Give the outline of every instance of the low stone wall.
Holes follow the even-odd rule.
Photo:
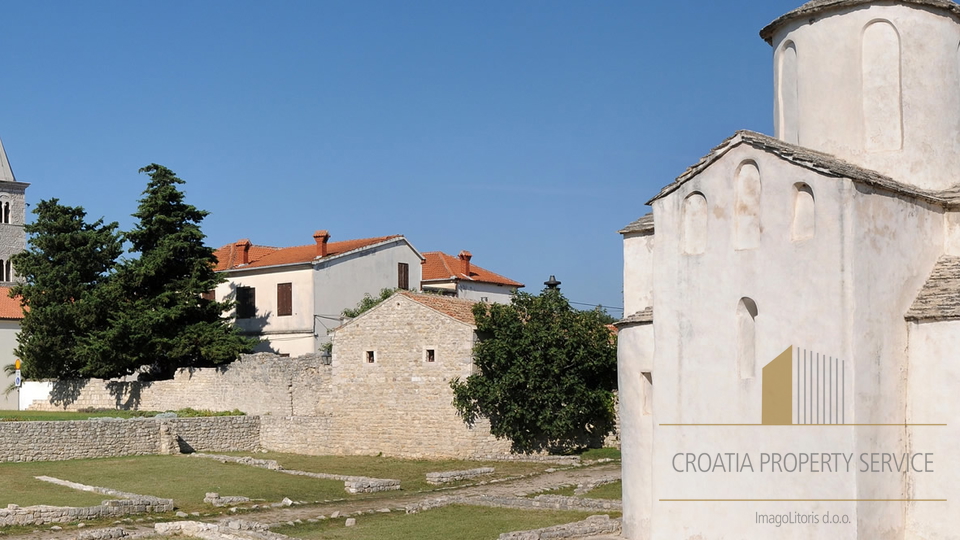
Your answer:
[[[57,461],[62,460],[176,453],[180,451],[250,451],[259,449],[260,417],[215,417],[160,420],[151,418],[122,420],[95,420],[48,422],[0,422],[0,462]],[[170,448],[169,439],[175,439],[178,448]]]
[[[439,485],[475,478],[482,475],[489,475],[494,473],[495,469],[491,467],[484,467],[473,469],[456,471],[436,472],[426,473],[426,483],[433,485]]]
[[[77,521],[118,517],[137,514],[171,512],[174,508],[174,500],[123,492],[103,487],[85,485],[49,477],[41,476],[36,479],[79,490],[123,498],[116,500],[105,500],[100,506],[84,507],[62,507],[39,505],[41,506],[21,507],[11,504],[5,509],[0,509],[0,526],[35,526],[53,523],[67,523]]]
[[[284,469],[276,460],[263,460],[254,458],[204,454],[200,454],[193,454],[193,457],[211,459],[225,463],[229,462],[261,468],[292,475],[309,477],[319,479],[340,481],[344,482],[344,487],[347,492],[353,494],[400,490],[400,481],[391,479],[380,479],[365,477],[312,472]]]
[[[611,519],[605,515],[591,516],[584,521],[529,531],[520,531],[501,534],[498,540],[534,540],[557,539],[579,539],[601,535],[619,534],[622,527],[621,521],[617,519]]]
[[[552,495],[540,495],[533,498],[482,495],[464,498],[464,504],[501,508],[565,510],[613,510],[618,511],[622,509],[622,502],[614,500],[588,499],[584,498]]]

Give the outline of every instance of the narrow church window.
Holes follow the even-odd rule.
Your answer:
[[[12,265],[12,261],[7,260],[6,263],[5,271],[6,275],[6,280],[11,282],[14,281],[14,277]]]
[[[815,235],[815,200],[811,187],[805,183],[799,183],[794,185],[795,190],[794,197],[794,211],[792,229],[792,241],[798,241],[805,240],[811,238]]]
[[[779,138],[785,142],[793,144],[799,144],[799,122],[800,118],[799,109],[799,92],[798,59],[796,47],[793,42],[786,42],[780,53],[778,76],[778,128]]]
[[[751,299],[746,297],[741,299],[738,305],[736,314],[738,330],[737,332],[738,340],[737,354],[738,358],[738,367],[740,379],[750,379],[756,376],[756,319],[758,312],[756,303]]]
[[[4,282],[8,281],[8,278],[6,274],[6,267],[3,260],[0,260],[0,281]]]
[[[2,222],[6,224],[10,223],[10,202],[4,202],[2,212]]]
[[[688,254],[700,254],[705,251],[707,236],[707,202],[703,194],[695,191],[684,200],[682,210],[682,244],[684,252]]]
[[[865,145],[865,149],[870,152],[898,151],[902,146],[901,60],[900,54],[900,37],[895,27],[889,21],[874,21],[865,27],[862,39],[862,93]]]
[[[761,186],[760,172],[756,164],[750,160],[740,165],[736,175],[735,236],[735,249],[753,249],[759,247],[761,229],[760,220],[760,208]]]
[[[653,403],[653,389],[652,372],[642,372],[641,377],[641,384],[643,399],[643,403],[642,416],[648,416],[652,415]]]

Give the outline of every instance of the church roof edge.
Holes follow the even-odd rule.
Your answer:
[[[675,180],[661,189],[657,195],[647,202],[648,205],[674,192],[732,149],[742,144],[746,144],[754,148],[777,156],[798,166],[812,170],[824,175],[840,178],[847,178],[858,183],[940,205],[951,207],[960,206],[960,184],[944,191],[925,190],[902,183],[876,171],[855,165],[829,154],[784,142],[770,136],[742,129],[724,141],[682,174]]]
[[[772,44],[774,34],[785,25],[797,19],[806,18],[814,18],[825,13],[868,4],[879,3],[878,0],[813,0],[804,4],[798,8],[779,17],[762,29],[759,34],[768,44]],[[947,10],[960,20],[960,5],[950,0],[899,0],[899,4],[910,4]]]

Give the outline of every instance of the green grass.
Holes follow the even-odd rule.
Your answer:
[[[602,448],[600,449],[591,449],[581,454],[581,459],[586,460],[610,459],[621,460],[621,453],[619,449],[615,448]]]
[[[276,453],[244,454],[261,459],[275,459],[286,469],[400,480],[402,490],[410,492],[434,490],[438,487],[426,483],[425,473],[471,469],[488,466],[495,468],[495,473],[458,483],[445,484],[445,486],[468,484],[499,478],[512,477],[542,472],[554,465],[546,463],[504,462],[485,462],[450,460],[429,461],[425,460],[409,460],[381,457],[357,456],[310,456]]]
[[[35,504],[89,505],[98,504],[107,497],[80,492],[71,495],[72,490],[33,480],[34,476],[42,475],[134,493],[173,499],[177,507],[185,511],[210,511],[212,507],[202,502],[206,492],[217,492],[224,496],[243,496],[275,502],[287,497],[293,500],[313,501],[355,498],[344,491],[342,482],[299,477],[253,467],[182,456],[142,456],[137,457],[28,463],[14,463],[0,464],[0,476],[3,486],[0,490],[0,507],[13,503],[23,506]],[[6,489],[11,481],[16,488]]]
[[[83,420],[106,417],[119,418],[129,418],[152,417],[160,413],[156,411],[137,411],[98,409],[94,410],[83,410],[78,412],[56,411],[0,411],[0,422],[11,421],[60,421]],[[196,410],[191,408],[186,408],[171,412],[176,412],[179,418],[184,418],[218,416],[239,416],[245,414],[239,410],[225,411]]]
[[[499,534],[512,531],[535,529],[583,520],[593,513],[577,512],[539,511],[459,506],[451,506],[409,515],[391,514],[358,516],[356,527],[345,528],[343,517],[314,524],[308,523],[291,527],[278,528],[272,531],[306,540],[320,539],[327,540],[380,540],[388,538],[392,540],[488,540],[497,538]]]
[[[596,499],[617,500],[622,499],[622,481],[618,481],[610,484],[605,484],[598,487],[583,495],[583,497]]]
[[[114,417],[129,418],[146,416],[147,413],[136,411],[118,411],[82,412],[73,412],[57,411],[53,412],[41,411],[0,411],[0,422],[5,421],[55,421],[78,420],[85,420],[96,417]]]

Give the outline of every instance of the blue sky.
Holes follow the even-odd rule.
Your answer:
[[[5,2],[0,54],[0,134],[18,181],[29,182],[28,203],[55,197],[128,228],[146,179],[136,171],[152,161],[169,167],[185,180],[189,202],[212,213],[203,224],[212,247],[247,238],[258,244],[281,246],[309,244],[314,230],[328,229],[335,240],[404,233],[420,251],[472,252],[476,264],[525,283],[535,293],[553,273],[571,301],[622,307],[622,253],[618,229],[648,211],[645,201],[737,128],[772,133],[772,49],[757,36],[762,26],[802,3],[798,0],[746,0],[687,2],[450,1],[118,1],[75,1]]]

